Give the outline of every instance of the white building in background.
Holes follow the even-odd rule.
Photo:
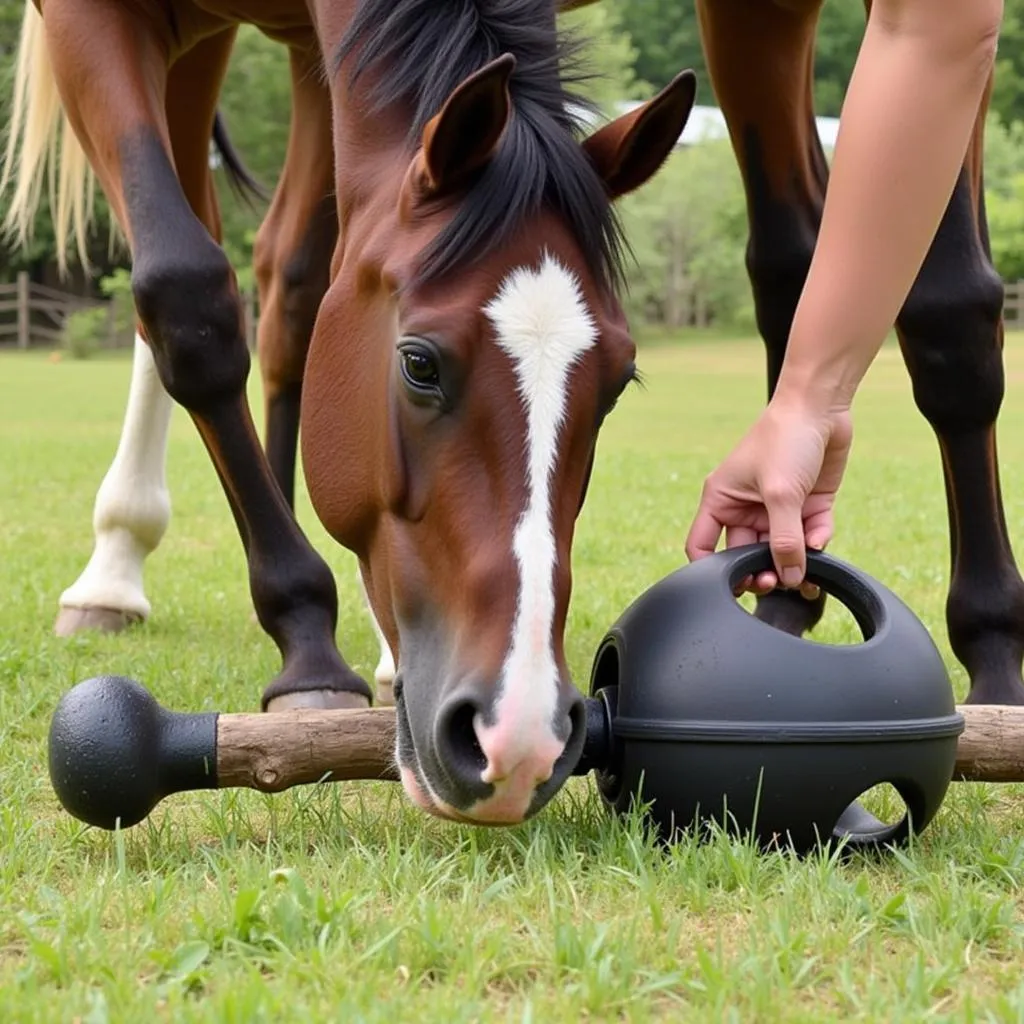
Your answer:
[[[724,115],[718,107],[704,105],[695,105],[677,143],[680,148],[698,144],[703,141],[728,138]],[[832,117],[816,117],[817,130],[823,147],[827,151],[834,149],[840,119]],[[641,105],[641,101],[624,101],[616,105],[618,114],[626,113]]]
[[[728,137],[725,119],[721,110],[715,106],[695,105],[677,144],[682,148],[713,139],[723,139]],[[840,119],[832,117],[816,117],[817,130],[823,147],[827,150],[834,149]],[[641,105],[639,101],[623,103],[619,105],[621,113],[627,112]]]

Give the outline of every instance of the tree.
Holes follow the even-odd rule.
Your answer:
[[[1017,121],[1010,125],[1004,124],[998,114],[993,112],[987,122],[985,153],[985,190],[986,210],[993,261],[1003,280],[1024,280],[1024,123]]]
[[[620,14],[622,29],[629,34],[638,54],[634,65],[637,76],[659,88],[685,67],[693,68],[697,72],[699,85],[698,103],[714,104],[713,91],[704,59],[695,3],[678,0],[613,0]],[[815,66],[815,104],[817,113],[828,116],[838,115],[860,43],[865,21],[863,0],[830,0],[823,6],[819,22]]]
[[[582,40],[585,69],[592,77],[579,91],[609,116],[617,102],[644,96],[650,89],[637,75],[636,68],[639,52],[624,27],[622,5],[618,0],[603,0],[599,3],[561,15],[560,26]]]
[[[220,98],[220,110],[233,142],[241,158],[257,180],[270,192],[278,180],[285,157],[291,113],[291,82],[287,48],[269,39],[254,27],[246,25],[239,29],[229,68]],[[244,287],[253,287],[252,248],[255,233],[266,211],[266,204],[251,205],[242,201],[230,190],[224,170],[217,170],[214,176],[221,208],[224,246]]]
[[[746,212],[739,171],[728,140],[709,140],[674,152],[656,176],[641,189],[619,201],[624,225],[636,260],[629,276],[628,310],[633,320],[661,323],[672,328],[691,324],[696,305],[703,308],[712,320],[722,324],[749,327],[753,325],[753,306],[744,259],[747,233]]]
[[[991,105],[1004,123],[1009,124],[1024,119],[1024,0],[1004,0],[1004,15],[996,63],[995,78]]]

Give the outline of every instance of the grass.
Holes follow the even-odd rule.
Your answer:
[[[168,466],[175,513],[166,539],[147,565],[152,621],[127,635],[59,641],[50,634],[59,594],[77,576],[91,549],[90,506],[116,445],[127,388],[129,363],[115,357],[80,363],[11,355],[0,362],[0,559],[3,571],[0,653],[0,1021],[417,1021],[629,1021],[1024,1020],[1024,917],[1024,808],[1020,786],[954,785],[935,823],[906,851],[878,859],[761,855],[725,836],[659,853],[634,820],[609,820],[589,779],[574,779],[538,820],[510,830],[477,830],[426,819],[390,784],[323,785],[269,797],[246,791],[185,794],[165,800],[142,826],[115,835],[83,827],[59,808],[46,776],[45,736],[53,706],[67,687],[110,670],[135,676],[174,709],[252,710],[278,663],[274,647],[251,620],[241,548],[212,470],[188,420],[176,410]],[[703,477],[742,432],[763,397],[761,349],[755,342],[723,339],[645,351],[646,392],[631,391],[607,426],[575,547],[575,595],[569,626],[569,659],[582,685],[602,632],[635,595],[684,561],[683,541]],[[935,441],[914,408],[898,352],[884,350],[858,398],[855,451],[843,491],[834,551],[894,586],[932,629],[962,696],[966,679],[947,648],[943,616],[948,560],[944,502]],[[1000,436],[1008,520],[1015,539],[1024,527],[1024,359],[1010,338],[1007,399]],[[328,541],[300,490],[300,520],[336,570],[344,606],[338,631],[350,662],[369,676],[377,653],[359,600],[351,558]],[[850,621],[833,603],[820,636],[849,640]]]

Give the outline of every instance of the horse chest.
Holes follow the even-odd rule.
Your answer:
[[[308,7],[304,0],[194,0],[195,6],[201,10],[229,22],[254,24],[273,38],[288,44],[297,35],[308,36],[312,28]]]

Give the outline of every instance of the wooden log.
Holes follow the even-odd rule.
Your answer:
[[[292,786],[316,782],[366,779],[397,780],[398,774],[393,755],[395,740],[395,716],[393,708],[375,708],[361,711],[347,710],[330,711],[300,710],[273,714],[219,714],[217,721],[217,783],[220,788],[241,786],[276,793]],[[953,781],[1000,782],[1024,782],[1024,707],[993,705],[959,705],[957,710],[965,719],[965,728],[958,741]]]
[[[296,710],[271,714],[221,714],[217,721],[217,781],[219,787],[248,787],[267,792],[276,792],[301,784],[362,779],[399,780],[394,758],[396,724],[394,708],[377,708],[362,710]]]
[[[959,736],[953,781],[1008,782],[1024,782],[1024,707],[1003,705],[959,705],[958,710],[965,718],[965,731]]]
[[[393,754],[395,741],[395,717],[393,708],[376,708],[359,711],[347,710],[331,711],[299,710],[274,714],[220,714],[217,721],[217,775],[219,787],[241,786],[272,792],[321,780],[338,781],[365,779],[398,780]],[[953,781],[1002,782],[1024,782],[1024,707],[993,705],[961,705],[956,709],[965,718],[965,728],[958,741]]]
[[[241,787],[276,793],[301,784],[362,779],[395,781],[399,776],[395,762],[396,714],[394,708],[325,711],[298,710],[268,714],[172,712],[160,706],[138,682],[121,677],[100,677],[77,685],[61,700],[51,722],[49,749],[50,779],[64,807],[81,820],[106,828],[127,827],[143,819],[157,802],[172,793],[192,790]],[[958,740],[952,781],[1024,782],[1024,707],[961,705],[965,728]],[[585,772],[606,754],[606,737],[589,733],[580,766]]]

